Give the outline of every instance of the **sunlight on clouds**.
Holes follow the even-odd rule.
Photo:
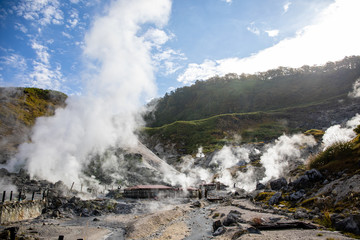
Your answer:
[[[224,75],[230,72],[241,74],[242,73],[255,73],[261,71],[266,71],[280,66],[289,67],[300,67],[304,65],[310,65],[323,64],[329,61],[336,61],[348,56],[360,54],[360,48],[357,46],[360,41],[360,30],[357,25],[360,21],[360,14],[357,13],[360,8],[360,1],[356,0],[338,0],[321,12],[316,20],[316,24],[302,28],[295,37],[282,40],[277,44],[269,48],[263,50],[249,57],[243,58],[230,58],[218,60],[205,60],[202,64],[190,63],[184,73],[179,76],[177,80],[186,84],[191,83],[198,79],[206,79],[215,75]]]

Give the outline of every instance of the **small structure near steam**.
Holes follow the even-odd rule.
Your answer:
[[[175,189],[171,187],[162,185],[138,185],[136,186],[135,186],[124,189],[124,197],[131,198],[149,198],[164,197],[168,197],[174,195],[175,195]]]
[[[127,198],[148,198],[169,197],[185,197],[183,196],[194,198],[192,197],[197,197],[197,190],[199,189],[193,188],[187,188],[185,192],[184,189],[180,188],[175,188],[163,185],[139,185],[135,186],[124,189],[124,193],[123,196]]]

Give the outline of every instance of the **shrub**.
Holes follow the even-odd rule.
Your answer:
[[[331,162],[339,159],[340,158],[345,158],[351,156],[353,151],[353,143],[351,142],[347,142],[345,143],[336,143],[332,145],[322,152],[321,152],[310,160],[309,166],[311,169],[314,168],[320,168],[326,165]]]

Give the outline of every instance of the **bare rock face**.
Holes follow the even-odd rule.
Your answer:
[[[319,195],[325,195],[329,196],[329,195],[333,196],[335,200],[334,202],[335,204],[340,201],[342,200],[351,194],[360,194],[360,175],[358,174],[357,174],[347,179],[338,179],[327,184],[323,187],[316,193],[314,195],[318,196]]]

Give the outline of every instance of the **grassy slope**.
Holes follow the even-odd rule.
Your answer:
[[[236,137],[241,135],[241,142],[266,141],[277,137],[286,132],[293,131],[282,124],[277,119],[278,113],[272,113],[254,112],[256,113],[232,114],[224,114],[200,120],[186,121],[177,121],[171,124],[165,125],[161,127],[153,128],[145,128],[145,133],[151,137],[158,139],[164,143],[176,143],[175,147],[181,152],[189,154],[196,152],[199,147],[202,146],[204,152],[210,152],[217,148],[221,148],[226,142],[239,141]]]
[[[310,67],[312,70],[296,69],[285,69],[281,68],[254,75],[250,75],[227,77],[215,77],[205,81],[197,81],[193,86],[180,88],[160,99],[155,110],[151,115],[147,116],[148,126],[153,127],[157,127],[177,121],[186,121],[206,118],[220,114],[235,113],[243,113],[263,111],[268,111],[285,108],[291,108],[306,104],[312,104],[336,97],[348,94],[351,91],[354,81],[360,77],[360,57],[351,57],[335,63],[330,63],[326,66]],[[152,115],[155,116],[155,121],[150,120]]]

